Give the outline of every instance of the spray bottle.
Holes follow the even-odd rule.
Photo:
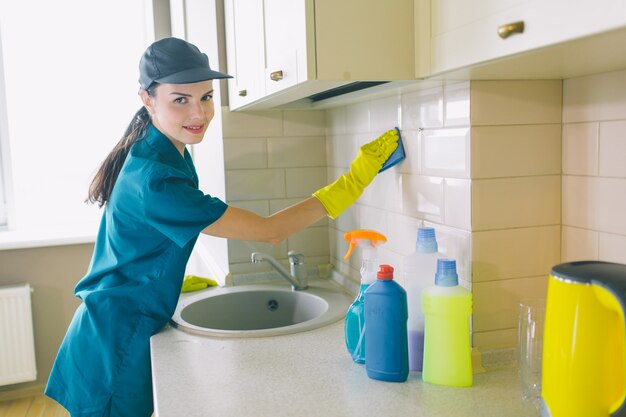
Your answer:
[[[348,310],[345,321],[345,336],[346,346],[355,363],[365,363],[365,328],[364,305],[364,292],[377,278],[378,267],[377,254],[377,246],[387,241],[385,236],[377,232],[370,230],[355,230],[345,234],[344,238],[350,245],[344,259],[348,259],[357,245],[361,249],[362,257],[362,263],[360,271],[361,277],[361,284],[357,297]]]

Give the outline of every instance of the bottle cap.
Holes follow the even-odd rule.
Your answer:
[[[372,230],[359,229],[348,232],[344,234],[344,240],[348,241],[350,245],[348,251],[344,257],[344,259],[348,259],[353,251],[354,247],[359,244],[368,243],[371,247],[375,247],[381,243],[385,243],[388,239],[382,234]]]
[[[435,229],[431,227],[419,227],[418,230],[416,245],[416,251],[422,253],[432,253],[438,251],[438,245],[436,239],[435,233]]]
[[[377,273],[377,279],[380,280],[388,281],[389,280],[393,280],[393,275],[394,269],[393,267],[389,265],[383,264],[384,265],[380,265],[379,270]]]
[[[439,286],[448,287],[454,286],[458,285],[458,276],[456,270],[456,261],[452,259],[438,259],[437,264],[437,271],[435,277],[435,285]]]

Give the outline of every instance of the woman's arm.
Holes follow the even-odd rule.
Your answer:
[[[343,175],[331,184],[315,192],[312,197],[287,208],[268,217],[259,216],[247,210],[229,207],[218,220],[203,230],[203,233],[214,236],[242,240],[268,242],[274,244],[278,243],[295,233],[313,224],[327,215],[334,219],[358,199],[364,189],[376,176],[384,163],[398,146],[399,135],[397,129],[388,131],[373,141],[361,147],[356,158],[352,163],[349,172]]]
[[[212,236],[242,240],[266,242],[276,244],[293,234],[313,224],[327,215],[326,210],[317,198],[311,197],[267,217],[260,216],[247,210],[234,207],[229,207],[219,219],[204,229],[202,232]]]

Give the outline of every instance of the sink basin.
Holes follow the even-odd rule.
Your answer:
[[[289,285],[252,285],[212,288],[182,297],[172,318],[172,326],[187,332],[209,336],[230,337],[257,337],[296,333],[322,327],[344,318],[352,299],[340,289],[334,288],[327,283],[318,284],[313,281],[307,290],[293,291]]]

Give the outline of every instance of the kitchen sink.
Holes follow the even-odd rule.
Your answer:
[[[287,285],[248,285],[229,287],[215,287],[196,293],[182,295],[172,319],[172,325],[180,330],[201,335],[224,337],[254,337],[271,336],[301,332],[325,326],[343,318],[352,300],[343,290],[321,280],[320,282],[310,281],[308,290],[294,291]]]

